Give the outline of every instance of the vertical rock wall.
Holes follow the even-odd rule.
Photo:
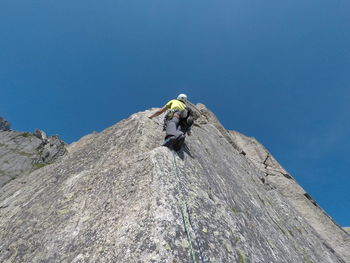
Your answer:
[[[265,175],[261,179],[267,188],[275,189],[279,191],[289,202],[316,231],[324,241],[326,245],[333,248],[338,253],[350,261],[350,235],[335,222],[325,211],[321,209],[317,203],[295,180],[288,172],[284,170],[280,164],[275,159],[256,139],[249,137],[235,131],[230,131],[235,144],[246,152],[246,157]]]
[[[22,178],[16,178],[1,188],[0,203],[0,262],[6,262],[211,262],[340,263],[349,262],[347,255],[336,248],[337,244],[325,240],[310,222],[292,203],[289,196],[282,193],[275,181],[270,180],[274,173],[296,184],[263,148],[246,146],[247,138],[226,130],[204,105],[197,105],[198,117],[191,136],[187,138],[185,147],[177,153],[159,145],[163,139],[161,116],[153,120],[148,119],[149,111],[138,113],[99,133],[88,135],[68,147],[68,153],[51,164],[28,174],[24,184]],[[289,192],[302,190],[286,184]]]

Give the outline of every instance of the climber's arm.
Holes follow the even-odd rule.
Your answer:
[[[154,117],[156,117],[163,113],[169,109],[167,105],[164,106],[164,107],[156,111],[155,113],[148,117],[151,119]]]

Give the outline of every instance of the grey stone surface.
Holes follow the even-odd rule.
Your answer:
[[[177,154],[167,148],[159,146],[163,139],[161,117],[149,120],[150,111],[138,113],[99,133],[87,135],[68,147],[68,154],[49,165],[30,173],[25,182],[20,178],[13,180],[0,189],[0,262],[187,262],[294,262],[348,262],[346,258],[325,241],[308,222],[290,203],[277,187],[268,187],[260,180],[266,177],[263,171],[242,154],[231,133],[225,130],[212,114],[202,105],[196,105],[201,113],[193,130],[193,135],[187,138],[185,149]]]
[[[350,235],[341,228],[317,203],[296,181],[276,160],[268,151],[267,149],[254,138],[246,136],[236,131],[230,131],[235,143],[247,153],[246,157],[265,175],[261,179],[268,189],[269,188],[278,190],[301,215],[315,230],[322,238],[327,245],[331,247],[345,259],[350,263]]]
[[[6,131],[0,131],[0,187],[1,187],[18,176],[24,176],[32,171],[52,162],[66,153],[65,144],[56,137],[39,138],[28,132]]]
[[[45,132],[41,130],[37,129],[35,129],[33,135],[42,140],[48,140],[48,138]]]
[[[6,131],[10,130],[10,123],[2,117],[0,115],[0,131]]]

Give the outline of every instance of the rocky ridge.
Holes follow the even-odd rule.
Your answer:
[[[13,131],[7,121],[2,118],[0,118],[0,138],[0,188],[12,180],[19,176],[25,176],[34,170],[53,162],[58,158],[66,153],[65,143],[59,139],[58,135],[48,136],[42,131],[36,129],[34,133]]]
[[[0,115],[0,131],[6,131],[10,130],[10,123],[2,117]]]
[[[246,156],[265,176],[260,179],[267,188],[278,190],[301,215],[317,232],[327,244],[331,244],[335,251],[344,256],[345,258],[350,259],[350,239],[349,234],[342,229],[317,203],[296,181],[276,160],[266,149],[263,145],[258,142],[255,138],[251,138],[235,131],[231,131],[234,141],[238,146],[243,148],[247,152]]]
[[[295,181],[255,139],[225,129],[211,112],[200,103],[196,108],[198,116],[191,136],[187,138],[186,147],[178,154],[159,145],[163,138],[161,118],[153,120],[148,119],[149,111],[137,113],[100,133],[87,135],[69,146],[67,154],[50,165],[31,172],[26,178],[27,183],[23,184],[19,177],[0,188],[0,262],[241,262],[315,262],[350,262],[348,256],[350,235],[338,226],[298,188]],[[319,220],[327,227],[322,234],[312,220]],[[308,216],[315,212],[317,216],[311,220]],[[308,215],[303,210],[310,210]]]

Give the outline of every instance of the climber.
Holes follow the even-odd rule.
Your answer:
[[[181,94],[175,99],[171,100],[162,108],[158,110],[153,114],[149,118],[151,119],[167,111],[165,118],[165,127],[166,134],[165,139],[162,145],[170,147],[173,146],[175,150],[179,150],[184,142],[186,132],[189,136],[191,133],[191,127],[193,123],[192,111],[186,106],[187,98],[186,94]]]

